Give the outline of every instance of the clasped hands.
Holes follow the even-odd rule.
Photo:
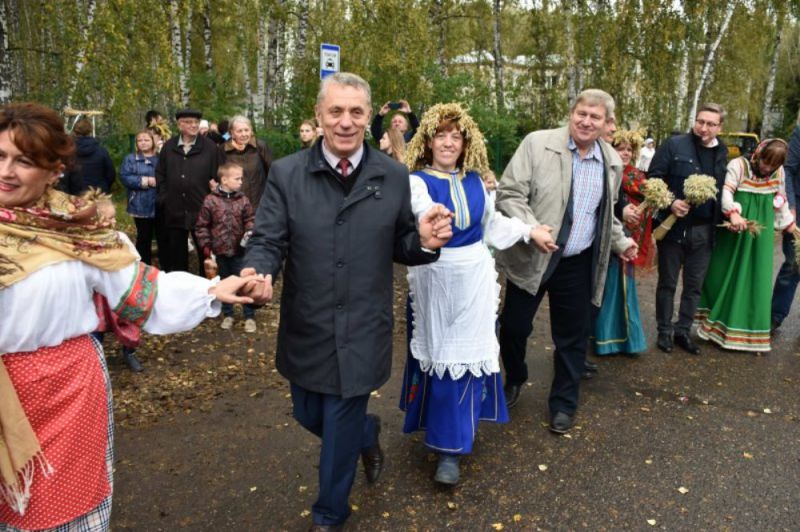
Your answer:
[[[552,234],[553,228],[543,223],[530,231],[530,240],[538,250],[544,253],[551,253],[559,249],[555,242]],[[619,255],[620,259],[626,262],[634,260],[638,254],[638,246],[634,241],[626,250]]]

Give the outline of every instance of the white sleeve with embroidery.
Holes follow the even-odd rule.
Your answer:
[[[745,169],[742,166],[743,159],[737,158],[732,160],[728,163],[726,175],[722,193],[721,204],[722,211],[725,216],[729,217],[731,213],[736,212],[741,214],[742,210],[741,204],[734,201],[734,195],[743,178]]]
[[[144,330],[153,334],[168,334],[190,330],[195,327],[207,317],[214,317],[220,314],[221,304],[207,291],[215,282],[184,272],[159,272],[155,281],[155,286],[145,287],[145,290],[156,290],[156,295],[150,315],[143,325]],[[116,309],[133,288],[133,283],[138,270],[137,262],[117,272],[107,272],[95,268],[91,268],[94,279],[93,289],[105,296],[112,309]]]
[[[780,197],[779,207],[775,209],[774,226],[774,230],[784,230],[788,232],[794,228],[795,222],[795,217],[791,211],[789,203],[786,198],[785,177],[784,167],[779,168],[780,178],[779,190],[776,197]]]
[[[484,242],[488,245],[500,250],[506,249],[510,247],[521,240],[528,244],[533,226],[527,224],[515,217],[507,217],[495,210],[494,199],[484,188],[485,207],[482,221],[482,225],[484,237]]]

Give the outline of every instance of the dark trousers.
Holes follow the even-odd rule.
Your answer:
[[[658,279],[656,297],[656,311],[657,329],[659,334],[670,334],[674,333],[685,335],[689,333],[700,298],[702,287],[711,257],[713,228],[710,224],[688,227],[685,240],[681,243],[665,240],[658,242]],[[678,318],[673,327],[674,298],[681,267],[683,271],[683,283]]]
[[[506,383],[521,384],[528,380],[528,369],[525,360],[527,341],[533,329],[532,322],[544,294],[548,294],[550,306],[551,334],[555,345],[554,360],[554,374],[549,399],[550,413],[562,412],[573,415],[577,408],[580,381],[583,372],[590,329],[591,305],[591,290],[592,248],[578,255],[561,259],[549,279],[540,286],[536,295],[532,295],[508,280],[505,301],[500,318],[499,344],[506,375]]]
[[[375,445],[377,441],[377,427],[373,418],[366,416],[369,394],[345,399],[340,396],[313,392],[291,383],[291,389],[294,418],[306,429],[321,438],[321,445],[319,471],[319,497],[312,507],[313,523],[325,525],[335,525],[343,523],[351,513],[348,498],[354,480],[358,458],[361,452]]]
[[[772,299],[772,321],[779,326],[788,315],[793,301],[800,277],[800,271],[794,255],[794,238],[789,234],[784,233],[782,243],[782,248],[785,258],[785,260],[780,269],[775,282]]]
[[[197,274],[203,276],[203,260],[202,251],[193,232],[179,228],[161,227],[159,231],[158,245],[159,251],[159,261],[161,270],[166,272],[179,271],[189,272],[189,254],[187,244],[188,238],[191,233],[198,259],[198,270]]]
[[[239,275],[242,269],[243,253],[231,257],[217,256],[216,261],[218,265],[218,273],[221,280],[232,275]],[[250,319],[254,318],[256,308],[254,305],[246,304],[242,306],[245,319]],[[233,316],[233,305],[228,303],[222,303],[222,312],[225,317]]]
[[[155,218],[133,217],[136,228],[136,239],[135,246],[143,262],[147,264],[152,264],[152,242],[155,232]]]

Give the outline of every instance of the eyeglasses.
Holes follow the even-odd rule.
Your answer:
[[[702,127],[706,126],[710,128],[715,128],[720,126],[720,123],[713,122],[700,119],[695,119],[695,123]]]

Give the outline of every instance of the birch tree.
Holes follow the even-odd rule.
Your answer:
[[[180,96],[180,100],[183,107],[188,107],[189,94],[187,79],[187,71],[184,59],[183,49],[181,36],[180,9],[178,0],[169,0],[169,16],[171,40],[171,51],[178,81]]]
[[[495,101],[497,112],[501,112],[505,110],[505,102],[504,98],[505,90],[503,64],[503,58],[501,44],[501,15],[502,7],[501,0],[493,0],[493,57],[495,85]]]
[[[11,54],[9,48],[9,40],[8,36],[9,28],[9,24],[5,2],[0,0],[0,105],[8,103],[12,97],[12,80],[14,69]]]
[[[713,42],[707,46],[705,51],[701,73],[696,87],[687,119],[689,128],[692,127],[701,95],[706,86],[714,64],[717,50],[727,30],[736,7],[736,2],[730,1],[727,6],[721,26],[717,35]],[[708,31],[710,34],[710,27]]]
[[[776,6],[775,21],[775,34],[772,45],[772,50],[764,98],[762,113],[762,125],[760,133],[762,138],[771,135],[773,131],[772,116],[773,97],[777,73],[777,68],[780,51],[780,46],[785,15],[785,11],[782,6]]]
[[[84,19],[79,31],[78,40],[78,47],[75,56],[76,58],[72,74],[68,79],[68,84],[66,92],[65,106],[71,107],[75,89],[86,64],[86,56],[89,39],[97,7],[97,0],[86,0],[85,15]],[[79,2],[76,7],[81,7]]]

